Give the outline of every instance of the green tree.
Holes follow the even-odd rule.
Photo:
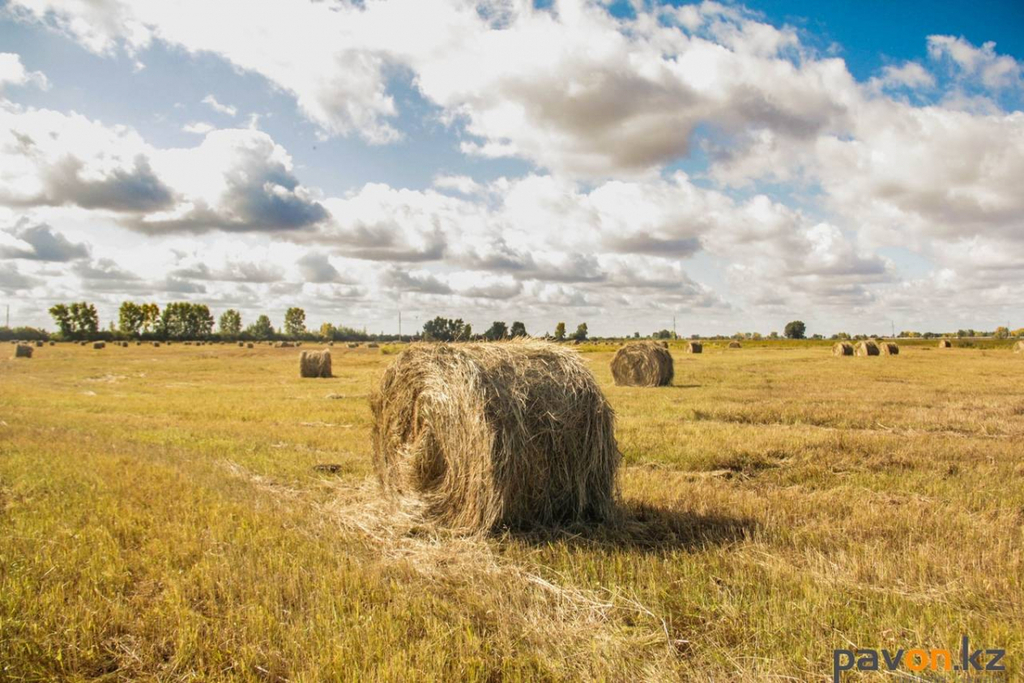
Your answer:
[[[338,329],[332,324],[328,322],[323,322],[319,330],[319,336],[325,340],[334,340]]]
[[[796,320],[787,323],[784,329],[784,334],[787,338],[794,339],[805,339],[806,326],[802,321]]]
[[[489,341],[495,341],[505,339],[508,335],[508,329],[506,323],[501,321],[494,321],[491,327],[482,334],[484,338]]]
[[[137,335],[139,332],[144,320],[144,314],[142,306],[130,301],[124,301],[119,308],[119,317],[118,326],[120,331],[125,334],[133,336]]]
[[[1000,326],[995,329],[994,334],[995,339],[1008,339],[1010,335],[1010,332],[1008,328],[1004,326]]]
[[[157,304],[153,303],[141,305],[143,316],[142,329],[145,334],[156,329],[160,320],[160,310]]]
[[[268,316],[266,315],[260,315],[255,322],[246,329],[246,333],[251,337],[256,339],[265,340],[271,338],[274,334],[274,329]]]
[[[528,335],[527,331],[523,322],[518,321],[514,321],[511,327],[509,332],[510,336],[514,338],[527,337]]]
[[[306,317],[305,311],[301,308],[296,307],[292,307],[286,310],[284,321],[284,330],[286,335],[290,337],[299,337],[306,333],[305,321]]]
[[[470,325],[464,323],[462,319],[449,319],[439,316],[431,320],[426,322],[423,327],[423,338],[427,341],[438,341],[447,342],[468,340],[472,334],[472,330]]]
[[[70,304],[68,309],[75,331],[78,335],[89,335],[98,332],[99,324],[97,311],[94,305],[87,302],[79,302]]]
[[[197,339],[208,337],[212,332],[214,324],[214,319],[207,305],[184,302],[174,302],[168,304],[163,310],[160,320],[160,331],[165,337],[173,339]]]
[[[68,307],[62,303],[57,303],[49,309],[49,313],[54,320],[58,327],[62,336],[66,338],[71,338],[75,332],[75,328]]]
[[[564,322],[559,322],[556,326],[554,334],[554,339],[557,341],[563,341],[566,336],[566,327]]]
[[[221,316],[219,320],[219,329],[222,334],[232,337],[238,336],[242,329],[242,321],[240,312],[235,309],[227,309]]]
[[[651,336],[655,339],[670,339],[672,335],[671,331],[665,329],[656,332]]]
[[[576,332],[572,335],[572,339],[578,341],[586,341],[588,334],[588,328],[585,322],[578,325]]]

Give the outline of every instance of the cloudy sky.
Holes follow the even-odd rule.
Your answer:
[[[820,2],[685,3],[500,0],[277,0],[0,0],[0,303],[10,303],[12,324],[52,325],[44,310],[55,301],[93,300],[105,325],[122,301],[195,301],[242,310],[244,323],[265,312],[279,325],[287,306],[304,306],[312,327],[325,320],[375,331],[410,331],[435,315],[463,317],[482,330],[493,320],[523,320],[534,334],[586,320],[593,334],[647,333],[676,324],[680,333],[770,332],[799,317],[816,333],[1024,325],[1024,11],[1022,3]]]

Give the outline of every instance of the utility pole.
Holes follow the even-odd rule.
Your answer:
[[[8,303],[6,306],[6,322],[5,327],[9,329],[10,327],[10,307]]]
[[[892,337],[893,338],[895,339],[896,335],[895,334],[894,321],[890,321],[891,325]]]
[[[401,312],[399,309],[398,316],[398,333],[399,341],[401,341],[402,335],[402,323]]]
[[[675,339],[677,338],[676,329],[676,316],[674,315],[673,317],[672,338]]]

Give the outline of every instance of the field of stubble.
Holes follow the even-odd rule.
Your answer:
[[[965,633],[980,646],[1005,648],[1007,669],[1019,671],[1024,659],[1024,359],[1005,350],[905,348],[899,357],[832,358],[827,347],[708,349],[699,357],[676,352],[675,386],[656,390],[612,386],[607,348],[584,353],[617,413],[617,436],[626,460],[620,482],[627,521],[622,526],[481,539],[455,538],[394,515],[380,499],[370,463],[368,392],[392,354],[334,347],[334,380],[300,380],[295,349],[221,347],[43,347],[29,360],[10,360],[7,345],[0,366],[0,680],[324,680],[824,679],[831,671],[833,648],[954,647]]]

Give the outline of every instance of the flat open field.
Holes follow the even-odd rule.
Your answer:
[[[615,527],[480,539],[454,538],[395,516],[380,499],[370,461],[368,392],[391,356],[372,349],[333,348],[335,379],[299,379],[296,349],[176,346],[93,349],[69,345],[39,348],[31,360],[0,360],[0,679],[322,680],[671,679],[823,679],[831,676],[833,648],[956,648],[964,634],[978,647],[1005,648],[1007,670],[1020,672],[1024,658],[1024,358],[1004,350],[905,347],[899,357],[832,358],[827,347],[708,349],[699,357],[676,352],[675,386],[660,389],[616,388],[611,381],[608,350],[584,354],[616,411],[625,520]]]

